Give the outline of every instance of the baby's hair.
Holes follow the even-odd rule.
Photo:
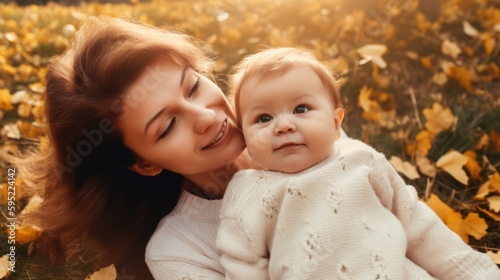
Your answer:
[[[338,83],[329,69],[323,64],[309,51],[296,48],[284,47],[279,48],[272,48],[247,56],[233,68],[233,73],[229,78],[228,83],[229,87],[229,98],[234,106],[238,124],[241,124],[241,114],[239,108],[240,91],[244,82],[255,77],[258,83],[267,79],[279,77],[294,68],[299,67],[307,67],[313,70],[317,74],[326,90],[330,93],[335,107],[341,107],[340,90]]]

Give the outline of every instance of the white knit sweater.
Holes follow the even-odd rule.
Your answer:
[[[222,200],[207,200],[193,195],[184,191],[174,210],[160,221],[155,232],[151,238],[146,249],[146,262],[154,278],[160,280],[181,280],[224,279],[223,269],[220,264],[218,255],[215,249],[215,240],[219,222],[219,212]]]
[[[217,247],[222,255],[221,264],[226,270],[226,279],[397,279],[433,279],[430,275],[439,279],[487,280],[500,279],[500,271],[489,257],[474,250],[447,228],[433,211],[418,199],[415,189],[407,185],[382,155],[363,143],[350,139],[342,139],[336,142],[334,152],[327,159],[308,169],[296,174],[250,170],[240,171],[234,176],[226,191],[221,210],[221,222],[217,239]]]

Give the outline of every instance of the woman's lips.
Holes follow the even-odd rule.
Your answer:
[[[208,145],[202,148],[202,150],[204,150],[212,148],[218,146],[222,143],[229,137],[226,136],[229,136],[231,130],[231,126],[229,125],[228,124],[227,118],[226,118],[223,123],[221,127],[220,131],[215,139]]]

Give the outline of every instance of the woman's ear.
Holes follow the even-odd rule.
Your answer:
[[[159,174],[163,171],[163,168],[159,167],[153,165],[148,163],[144,163],[140,161],[137,161],[137,162],[130,166],[129,169],[141,175],[148,176],[155,176]]]

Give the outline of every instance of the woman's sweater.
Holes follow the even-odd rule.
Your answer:
[[[266,171],[248,170],[237,172],[226,191],[221,210],[221,223],[216,247],[222,252],[221,262],[225,269],[227,279],[425,279],[440,279],[487,280],[500,279],[500,271],[488,256],[474,250],[453,233],[426,204],[419,201],[415,189],[405,183],[384,157],[369,146],[353,139],[341,139],[336,142],[334,151],[327,159],[304,171],[293,174]]]
[[[146,262],[155,279],[162,280],[178,279],[189,280],[214,279],[224,279],[223,269],[220,264],[219,256],[215,250],[215,242],[217,230],[219,223],[219,212],[222,200],[207,200],[193,195],[184,191],[175,209],[161,220],[146,249]]]

